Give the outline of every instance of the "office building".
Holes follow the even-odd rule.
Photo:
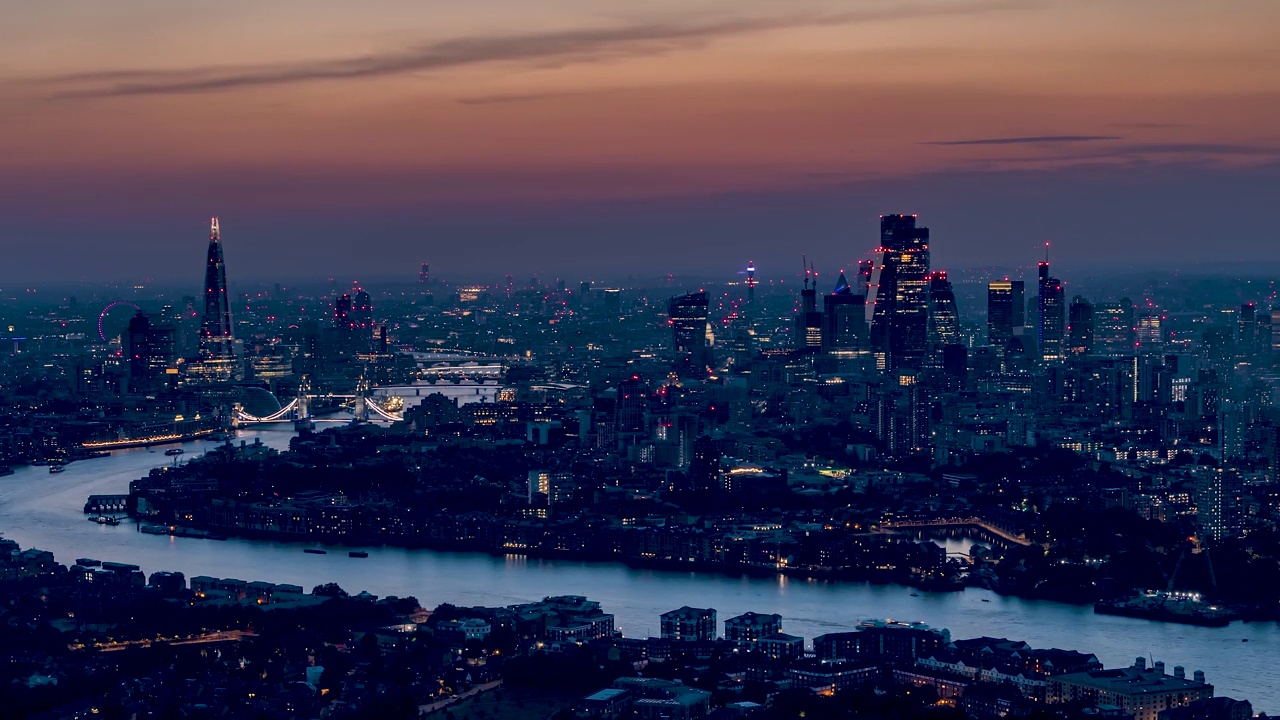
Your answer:
[[[825,353],[852,354],[867,350],[868,333],[865,318],[865,308],[866,296],[854,290],[847,281],[845,274],[841,272],[833,292],[823,296],[823,307],[821,333],[821,346]]]
[[[140,311],[129,321],[126,348],[129,372],[129,391],[137,393],[153,392],[164,388],[171,369],[175,372],[175,338],[176,330],[173,326],[152,324],[148,315]]]
[[[867,311],[870,317],[870,341],[879,367],[883,369],[917,369],[923,367],[927,340],[929,249],[929,229],[916,226],[917,215],[881,215],[881,244],[877,251],[880,262],[873,272],[871,284],[872,295],[868,297]]]
[[[817,289],[816,280],[810,268],[806,266],[803,288],[801,294],[801,309],[794,320],[794,347],[798,352],[807,353],[817,352],[822,348],[823,340],[823,314],[817,311],[816,302]]]
[[[929,304],[927,341],[933,355],[940,358],[942,348],[947,345],[961,344],[959,317],[953,287],[945,271],[936,271],[929,274]]]
[[[669,302],[669,320],[673,335],[673,344],[674,366],[679,374],[690,377],[706,377],[708,367],[712,364],[711,345],[711,332],[708,323],[708,301],[706,293],[701,291],[672,298]]]
[[[1061,281],[1049,275],[1049,262],[1043,261],[1038,264],[1037,344],[1042,362],[1051,363],[1064,360],[1064,342],[1065,310],[1063,288]]]
[[[1135,351],[1135,311],[1132,301],[1128,298],[1123,298],[1117,302],[1100,302],[1095,304],[1093,309],[1094,325],[1094,354],[1112,356],[1132,355]]]
[[[1092,354],[1094,334],[1093,313],[1093,307],[1083,296],[1075,296],[1069,308],[1068,319],[1068,335],[1067,352],[1069,356],[1080,357]]]
[[[1007,280],[991,282],[988,285],[987,310],[988,344],[992,346],[1000,357],[1004,356],[1014,335],[1021,335],[1024,327],[1024,282]]]

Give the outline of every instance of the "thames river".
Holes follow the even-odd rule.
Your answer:
[[[445,602],[467,605],[505,605],[557,594],[580,594],[601,602],[627,636],[657,635],[659,614],[684,604],[716,608],[721,620],[748,611],[782,614],[784,632],[806,637],[854,628],[861,619],[876,618],[917,621],[949,629],[954,639],[987,635],[1025,640],[1035,647],[1073,649],[1095,653],[1107,666],[1130,665],[1138,655],[1204,672],[1217,694],[1251,700],[1256,712],[1280,713],[1280,624],[1237,622],[1226,628],[1204,628],[1093,614],[1091,607],[1005,597],[983,590],[930,594],[892,585],[738,577],[696,572],[638,570],[614,564],[368,547],[368,559],[348,558],[346,548],[324,555],[302,553],[303,544],[232,539],[225,542],[140,534],[131,523],[113,527],[87,522],[81,508],[89,494],[124,494],[130,481],[174,459],[163,454],[165,448],[116,451],[109,457],[71,463],[63,473],[50,475],[45,467],[25,467],[0,480],[0,533],[24,546],[52,551],[59,562],[70,565],[78,557],[137,564],[148,574],[157,570],[295,584],[308,588],[332,580],[351,593],[366,590],[377,595],[415,596],[427,608]],[[258,439],[283,450],[293,433],[283,428],[241,433],[237,441]],[[213,442],[200,441],[181,444],[187,460],[214,446]]]

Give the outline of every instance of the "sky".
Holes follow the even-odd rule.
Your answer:
[[[8,4],[0,31],[0,282],[146,278],[200,282],[209,215],[220,216],[230,276],[258,280],[315,276],[415,276],[419,262],[431,262],[435,276],[729,272],[754,259],[762,275],[797,273],[802,252],[828,271],[849,266],[875,246],[879,213],[916,212],[932,228],[934,265],[1023,264],[1052,241],[1055,260],[1075,266],[1218,261],[1280,262],[1273,212],[1280,188],[1280,1],[1242,0],[617,0],[190,0],[47,0]]]

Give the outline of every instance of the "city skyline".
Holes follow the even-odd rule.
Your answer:
[[[16,10],[5,30],[0,96],[13,111],[3,122],[0,242],[9,250],[3,282],[126,274],[180,280],[192,224],[213,214],[225,218],[230,237],[255,250],[236,265],[242,278],[333,274],[338,269],[383,276],[430,259],[442,270],[510,261],[508,266],[567,272],[623,264],[640,272],[669,272],[675,263],[704,272],[743,262],[785,266],[797,244],[833,265],[848,263],[873,247],[863,227],[882,212],[923,212],[948,236],[934,261],[948,267],[999,262],[1047,239],[1064,268],[1088,263],[1107,249],[1109,262],[1135,263],[1156,252],[1168,263],[1199,260],[1231,214],[1234,246],[1241,257],[1280,262],[1265,210],[1277,186],[1278,58],[1267,31],[1280,17],[1273,4],[1241,0],[1209,7],[1193,3],[919,2],[804,2],[780,11],[769,3],[656,3],[642,11],[567,0],[537,6],[488,1],[463,9],[388,0],[359,13],[340,4],[254,6],[232,3],[180,13],[128,3],[71,14],[35,5]]]

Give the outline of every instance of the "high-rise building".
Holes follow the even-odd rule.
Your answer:
[[[824,296],[821,341],[823,351],[827,353],[856,353],[867,349],[867,327],[865,319],[865,295],[854,290],[847,281],[845,274],[841,272],[833,292]]]
[[[1159,354],[1163,352],[1167,337],[1167,315],[1159,308],[1148,303],[1138,314],[1135,330],[1135,346],[1137,351],[1146,354]]]
[[[987,310],[988,342],[1002,358],[1013,337],[1021,334],[1024,324],[1024,282],[1006,280],[988,283],[988,291]]]
[[[351,299],[350,322],[353,331],[354,349],[362,353],[368,352],[373,348],[374,328],[373,308],[371,298],[368,292],[361,288],[357,288]]]
[[[929,249],[929,229],[916,226],[917,215],[894,214],[881,216],[881,244],[877,251],[881,261],[873,273],[871,287],[873,295],[868,297],[868,312],[870,316],[870,341],[881,369],[919,368],[923,366],[927,339]]]
[[[1093,307],[1083,296],[1075,296],[1070,305],[1068,317],[1068,344],[1067,351],[1069,355],[1078,357],[1092,354],[1094,333],[1093,314]]]
[[[697,492],[712,492],[722,488],[720,469],[721,451],[714,439],[706,434],[698,437],[693,441],[689,469],[689,476],[691,488]]]
[[[1060,362],[1064,357],[1064,346],[1065,308],[1063,287],[1061,281],[1049,275],[1049,262],[1041,261],[1038,268],[1038,307],[1037,342],[1042,362]]]
[[[341,333],[351,333],[354,328],[354,322],[352,316],[353,301],[351,295],[347,293],[343,293],[334,301],[333,320],[333,329]]]
[[[351,318],[354,328],[360,331],[371,333],[373,328],[373,309],[370,295],[367,291],[358,288],[352,299],[351,308]]]
[[[1240,306],[1238,320],[1238,331],[1236,343],[1240,357],[1249,357],[1254,354],[1257,342],[1257,306],[1253,301]]]
[[[429,264],[425,262],[420,265],[419,282],[424,284],[429,282]]]
[[[794,346],[798,352],[818,352],[822,346],[822,335],[823,315],[817,310],[816,301],[817,290],[815,281],[810,270],[806,265],[804,282],[801,297],[801,310],[794,320]]]
[[[1270,320],[1270,353],[1272,361],[1280,358],[1280,307],[1272,310],[1269,316]]]
[[[749,319],[753,320],[757,317],[755,301],[755,290],[759,281],[755,276],[756,268],[754,262],[750,261],[746,269],[746,278],[745,282],[747,289],[746,306],[745,310]]]
[[[942,346],[961,343],[959,319],[954,290],[952,284],[948,279],[946,271],[936,271],[929,274],[928,342],[931,347],[937,348],[940,354]]]
[[[708,368],[712,362],[710,342],[711,334],[708,324],[708,300],[705,292],[700,291],[672,298],[669,302],[669,321],[673,334],[674,365],[678,373],[688,376],[705,376]]]
[[[1241,528],[1241,507],[1244,485],[1242,477],[1236,471],[1217,468],[1209,471],[1206,475],[1199,479],[1196,498],[1197,520],[1203,532],[1212,540],[1221,540],[1239,536]]]
[[[211,226],[206,266],[204,308],[199,335],[198,360],[192,369],[195,374],[206,380],[221,381],[238,379],[240,375],[236,355],[227,288],[223,249],[221,244],[219,220],[215,217],[211,219]]]
[[[1123,298],[1117,302],[1102,302],[1094,304],[1094,353],[1100,355],[1114,356],[1131,355],[1135,353],[1135,312],[1133,302],[1128,298]]]
[[[156,391],[163,388],[169,370],[175,366],[175,327],[168,325],[153,325],[148,315],[140,310],[129,322],[127,333],[127,350],[130,391],[140,393]]]

